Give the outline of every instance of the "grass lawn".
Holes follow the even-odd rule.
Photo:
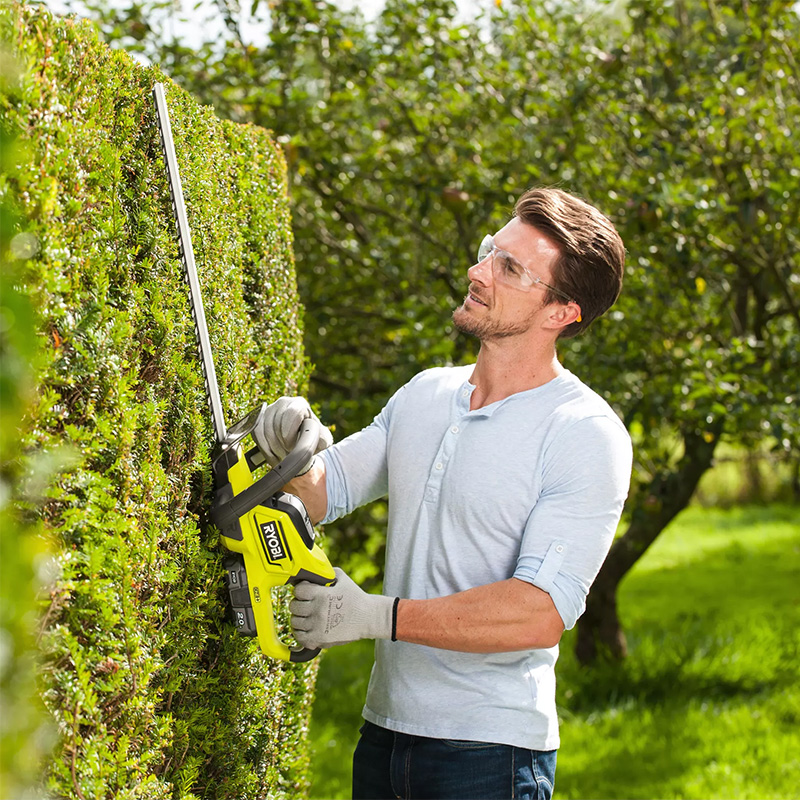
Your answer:
[[[790,799],[800,797],[800,508],[784,505],[722,509],[688,508],[661,536],[623,582],[620,591],[620,611],[630,647],[629,659],[615,668],[580,669],[572,655],[574,631],[564,635],[557,672],[562,741],[555,792],[561,798],[609,798]],[[351,764],[372,657],[371,641],[330,650],[322,660],[311,727],[313,781],[311,798],[349,798]]]

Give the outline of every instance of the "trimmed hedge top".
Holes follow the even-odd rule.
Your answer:
[[[243,798],[304,794],[307,789],[305,742],[314,666],[289,666],[262,658],[253,642],[238,636],[226,621],[217,533],[207,522],[213,440],[151,95],[153,83],[164,80],[223,403],[229,425],[261,401],[303,389],[307,376],[293,263],[284,158],[263,129],[222,122],[159,73],[100,43],[92,27],[15,8],[14,49],[22,69],[22,86],[0,98],[9,128],[16,128],[30,155],[3,181],[39,251],[25,263],[23,282],[38,311],[45,366],[38,377],[40,392],[23,445],[29,472],[47,455],[62,465],[36,512],[44,521],[55,557],[43,621],[42,695],[61,737],[47,776],[49,792],[58,797]]]

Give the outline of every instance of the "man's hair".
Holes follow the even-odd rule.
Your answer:
[[[514,215],[550,238],[558,247],[560,254],[552,268],[553,286],[580,305],[582,321],[572,323],[561,332],[560,338],[570,338],[582,332],[613,305],[621,292],[624,270],[625,248],[622,240],[610,220],[586,202],[557,188],[544,187],[527,190],[515,204]],[[548,290],[544,303],[563,302],[563,298]]]

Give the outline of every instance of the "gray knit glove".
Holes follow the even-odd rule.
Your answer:
[[[330,431],[319,420],[313,412],[308,402],[303,397],[281,397],[266,408],[260,425],[252,432],[257,445],[264,455],[270,466],[275,466],[293,449],[296,444],[300,427],[306,419],[312,419],[318,424],[319,438],[315,453],[319,453],[331,445],[333,441]],[[313,458],[296,474],[301,475],[308,471],[313,463]]]
[[[336,581],[333,586],[322,586],[308,582],[299,582],[295,588],[295,598],[289,605],[292,626],[297,643],[308,648],[329,647],[367,638],[393,639],[397,599],[380,595],[368,594],[355,584],[344,571],[335,567]]]

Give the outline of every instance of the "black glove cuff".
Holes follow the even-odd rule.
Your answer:
[[[400,599],[399,597],[396,597],[393,604],[392,613],[392,622],[391,641],[397,641],[396,631],[397,625],[397,616]]]

